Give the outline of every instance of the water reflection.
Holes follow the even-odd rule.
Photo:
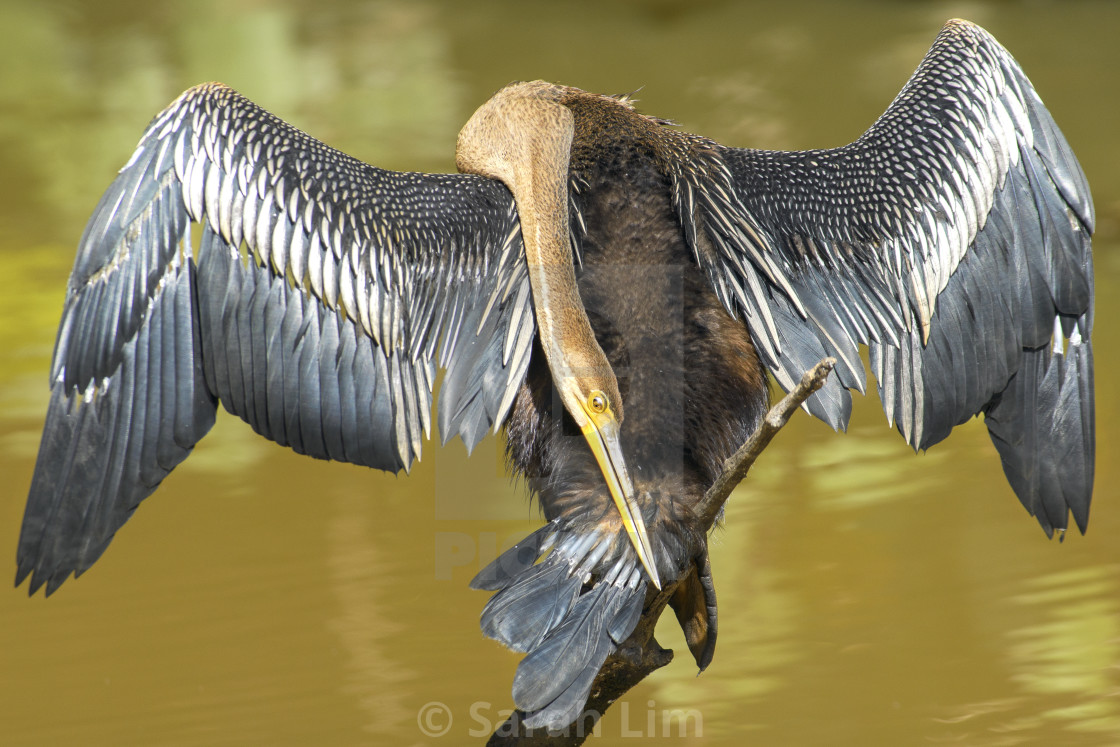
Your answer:
[[[46,373],[73,249],[89,211],[151,116],[190,84],[220,78],[325,141],[386,167],[450,171],[455,133],[476,104],[509,80],[543,77],[610,93],[637,89],[644,108],[729,143],[789,148],[835,145],[858,134],[895,94],[945,17],[959,14],[986,24],[1018,56],[1077,150],[1094,187],[1098,211],[1098,365],[1107,372],[1116,352],[1120,289],[1120,155],[1114,134],[1120,54],[1112,38],[1120,7],[1094,3],[823,3],[768,5],[657,2],[549,4],[421,2],[211,2],[192,6],[11,0],[0,12],[0,319],[0,470],[12,487],[0,507],[0,558],[11,558],[46,401]],[[407,479],[305,460],[261,441],[227,416],[122,532],[98,566],[48,601],[0,592],[0,731],[13,743],[419,742],[416,711],[432,699],[447,702],[463,725],[473,705],[486,701],[489,716],[506,707],[517,657],[480,638],[476,620],[487,595],[469,591],[465,582],[506,542],[532,529],[537,513],[504,475],[499,444],[486,440],[468,461],[461,446],[426,447],[424,460]],[[1103,375],[1098,386],[1098,487],[1089,536],[1048,543],[1008,490],[984,429],[973,423],[919,459],[883,423],[873,395],[858,403],[849,435],[797,417],[736,494],[711,549],[721,609],[720,643],[713,667],[698,679],[672,622],[658,636],[679,658],[627,696],[633,713],[699,708],[706,744],[738,744],[744,731],[760,743],[1120,743],[1120,621],[1116,535],[1117,391]],[[621,719],[613,712],[603,724],[604,744],[618,740]]]
[[[366,719],[363,729],[372,734],[384,733],[388,726],[408,720],[414,714],[405,706],[402,685],[417,676],[386,650],[387,642],[399,638],[407,623],[392,618],[392,600],[385,595],[380,580],[397,571],[391,563],[385,563],[366,525],[364,511],[346,511],[348,501],[337,501],[339,511],[328,526],[328,563],[329,583],[341,610],[327,624],[345,648],[348,677],[338,688],[342,695],[357,702]]]
[[[1120,658],[1120,605],[1116,602],[1119,566],[1108,565],[1051,573],[1023,581],[1006,598],[994,600],[994,617],[1010,627],[1000,632],[1000,649],[1006,658],[1006,676],[1021,696],[949,706],[935,721],[947,725],[939,737],[944,741],[963,741],[970,744],[1017,744],[1031,741],[1041,731],[1078,735],[1089,740],[1111,741],[1120,725],[1120,676],[1116,663]]]
[[[1120,671],[1116,665],[1120,657],[1120,565],[1106,565],[1051,573],[1024,582],[1011,601],[1022,609],[1020,619],[1036,620],[1032,624],[1008,631],[1007,653],[1011,661],[1012,677],[1026,691],[1046,698],[1053,703],[1039,715],[1076,731],[1113,733],[1120,721]]]

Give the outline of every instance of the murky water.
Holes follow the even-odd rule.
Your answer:
[[[0,344],[0,471],[8,488],[0,506],[0,557],[14,573],[15,543],[46,402],[46,372],[74,247],[90,210],[152,115],[191,83],[219,78],[320,138],[382,167],[452,171],[454,135],[475,107],[509,80],[545,78],[607,93],[642,89],[641,107],[730,144],[790,148],[836,145],[857,136],[897,93],[946,17],[964,16],[984,24],[1019,58],[1077,151],[1093,186],[1098,212],[1097,265],[1098,474],[1090,533],[1049,543],[1009,490],[983,427],[974,422],[919,459],[884,424],[874,396],[861,403],[846,437],[802,416],[780,437],[730,503],[726,526],[713,540],[712,560],[722,608],[716,662],[698,679],[686,653],[635,690],[603,719],[603,744],[633,735],[714,744],[911,744],[954,742],[976,745],[1120,743],[1120,509],[1117,499],[1117,398],[1110,373],[1120,341],[1116,328],[1120,223],[1120,54],[1114,42],[1120,6],[1098,3],[785,3],[753,8],[718,2],[586,2],[550,10],[528,4],[213,2],[157,9],[129,0],[94,4],[8,0],[0,9]],[[95,569],[48,600],[0,588],[0,742],[7,744],[457,744],[501,721],[518,657],[481,638],[476,620],[487,595],[466,589],[467,580],[503,545],[537,525],[537,512],[505,477],[493,438],[468,461],[461,445],[431,447],[407,479],[301,458],[255,437],[242,422],[220,416],[218,426],[123,530]],[[667,620],[658,638],[681,653],[681,636]],[[683,738],[672,712],[687,712]]]

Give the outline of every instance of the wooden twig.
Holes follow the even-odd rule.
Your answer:
[[[706,493],[696,511],[697,515],[703,522],[706,530],[710,530],[732,491],[745,477],[751,466],[781,428],[786,425],[794,412],[804,403],[807,398],[822,387],[836,364],[836,358],[829,357],[824,359],[803,375],[798,385],[773,407],[769,411],[758,428],[736,452],[724,462],[722,472]]]
[[[550,734],[545,730],[527,731],[522,724],[523,712],[516,712],[494,732],[487,744],[493,747],[576,747],[591,735],[598,720],[613,703],[654,671],[668,664],[673,658],[673,651],[660,647],[653,635],[656,624],[676,588],[693,570],[687,567],[680,577],[663,586],[662,590],[651,589],[644,611],[634,632],[606,661],[596,678],[582,718],[561,732]],[[732,491],[742,480],[761,453],[807,398],[822,387],[836,363],[835,358],[826,358],[803,375],[797,386],[769,410],[759,427],[735,453],[725,461],[722,472],[707,492],[695,511],[707,531],[711,529]]]

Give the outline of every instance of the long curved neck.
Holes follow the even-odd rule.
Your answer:
[[[518,208],[539,333],[553,380],[569,414],[582,431],[604,479],[632,545],[654,586],[660,587],[657,565],[639,504],[635,502],[634,491],[620,443],[622,405],[614,372],[596,339],[578,293],[569,238],[567,182],[575,117],[560,101],[567,89],[540,82],[518,84],[505,88],[480,107],[460,132],[456,153],[459,169],[500,179],[511,189]]]
[[[502,180],[512,192],[518,208],[540,338],[554,378],[594,376],[608,378],[617,392],[613,371],[595,337],[578,292],[569,237],[567,181],[574,126],[571,112],[558,101],[562,88],[538,82],[521,84],[503,89],[479,109],[461,131],[457,146],[458,169]]]
[[[560,127],[548,127],[536,132],[526,158],[515,163],[515,178],[511,187],[519,212],[530,280],[542,345],[554,374],[564,376],[590,373],[563,369],[575,367],[594,366],[609,372],[609,365],[594,336],[578,291],[569,236],[567,177],[572,130],[570,113],[559,104]]]

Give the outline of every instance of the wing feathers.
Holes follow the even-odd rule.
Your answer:
[[[132,157],[100,200],[79,244],[51,370],[52,400],[21,539],[19,579],[33,572],[32,591],[47,582],[49,591],[70,574],[87,568],[136,506],[188,452],[214,421],[215,397],[258,432],[303,453],[397,471],[413,463],[428,432],[437,353],[451,368],[441,403],[452,415],[447,425],[471,446],[504,417],[528,365],[527,344],[536,329],[530,308],[508,290],[528,287],[513,196],[500,184],[476,176],[393,173],[369,167],[308,137],[223,86],[212,84],[191,89],[153,120]],[[197,272],[190,254],[190,221],[203,225]]]
[[[205,384],[198,347],[197,321],[192,308],[194,276],[193,265],[189,262],[169,269],[146,310],[146,319],[133,339],[121,346],[119,366],[109,375],[80,391],[67,387],[62,379],[55,380],[17,553],[17,585],[31,573],[30,594],[46,583],[48,595],[72,573],[81,574],[99,557],[117,529],[213,424],[217,404]]]
[[[839,429],[845,426],[851,406],[845,388],[863,389],[857,345],[868,344],[886,416],[916,449],[928,448],[974,414],[987,411],[1012,486],[1048,531],[1065,527],[1065,512],[1071,509],[1082,527],[1092,485],[1093,409],[1090,342],[1093,293],[1089,240],[1094,218],[1088,185],[1074,155],[1018,65],[984,30],[955,20],[946,26],[913,76],[881,118],[854,144],[831,150],[790,153],[730,149],[710,144],[693,148],[694,160],[674,178],[677,208],[684,229],[722,302],[746,320],[763,360],[786,389],[822,356],[838,357],[837,382],[808,399],[807,409]],[[1022,424],[1030,435],[1013,438],[1008,423]]]

